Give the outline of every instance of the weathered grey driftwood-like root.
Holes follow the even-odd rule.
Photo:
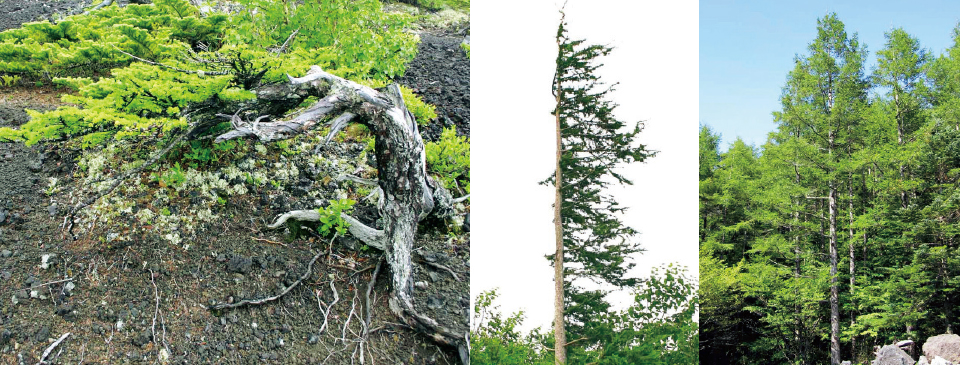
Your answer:
[[[466,335],[454,331],[417,311],[413,304],[412,265],[413,244],[419,221],[432,214],[447,218],[451,213],[453,200],[449,192],[427,176],[424,144],[412,114],[406,109],[398,85],[389,85],[383,93],[325,72],[319,66],[312,66],[309,72],[302,78],[289,77],[289,87],[276,89],[301,93],[305,90],[323,98],[292,119],[262,123],[241,121],[238,117],[232,120],[234,129],[217,137],[216,142],[243,137],[252,137],[265,141],[289,138],[313,128],[327,115],[341,115],[334,122],[334,130],[341,128],[351,121],[362,123],[375,135],[375,152],[378,163],[378,184],[380,188],[382,203],[378,205],[384,228],[380,231],[367,226],[348,215],[342,216],[350,225],[349,232],[368,245],[383,250],[390,268],[393,290],[390,306],[392,311],[405,323],[440,343],[458,347],[463,364],[469,364]],[[270,228],[276,228],[288,220],[319,221],[319,213],[313,209],[284,213]],[[258,92],[258,98],[283,98],[268,92]]]
[[[386,250],[386,237],[383,231],[372,228],[365,225],[361,222],[346,214],[341,214],[341,216],[349,225],[348,230],[352,235],[369,246],[384,251]],[[286,222],[291,219],[308,222],[320,222],[320,216],[318,210],[299,210],[287,212],[278,217],[276,222],[267,226],[268,228],[273,229],[278,228]]]

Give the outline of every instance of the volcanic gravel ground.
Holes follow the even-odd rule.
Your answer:
[[[460,44],[464,37],[425,33],[420,33],[421,41],[416,58],[410,63],[404,76],[399,79],[400,83],[413,89],[424,101],[437,107],[437,120],[422,129],[421,134],[428,140],[438,140],[442,128],[456,126],[458,136],[469,136],[470,112],[470,62]]]
[[[361,319],[365,314],[364,297],[380,253],[364,249],[356,240],[340,238],[332,247],[332,255],[319,258],[308,279],[281,299],[265,305],[215,312],[205,308],[210,304],[266,297],[278,293],[300,276],[315,253],[328,250],[325,239],[285,239],[283,232],[261,230],[278,212],[312,207],[297,195],[261,190],[230,198],[216,214],[224,219],[204,226],[198,239],[173,245],[154,234],[143,234],[128,242],[105,243],[97,234],[81,234],[78,241],[69,239],[61,228],[65,210],[58,202],[63,192],[72,190],[76,152],[61,151],[56,147],[0,143],[0,364],[37,364],[45,349],[66,332],[72,334],[52,352],[56,363],[226,363],[341,364],[356,363]],[[420,284],[414,296],[418,310],[456,331],[467,332],[469,319],[469,238],[452,240],[442,233],[421,232],[415,245],[419,253],[413,279]],[[420,52],[400,81],[413,88],[428,102],[437,105],[439,118],[421,131],[426,139],[436,139],[443,126],[456,125],[459,135],[469,135],[469,61],[459,47],[460,38],[421,33]],[[390,269],[383,267],[372,292],[371,325],[365,355],[382,364],[458,364],[457,350],[436,345],[432,340],[401,325],[388,308]],[[28,120],[25,109],[49,110],[62,104],[51,88],[0,89],[0,126],[19,126]],[[71,13],[90,2],[0,0],[0,30],[52,16],[55,12]],[[368,207],[358,207],[357,216],[369,222],[377,214]],[[59,178],[60,193],[46,193],[49,178]],[[318,188],[320,182],[303,180],[303,189]],[[430,262],[451,269],[459,280],[445,270],[421,262]]]

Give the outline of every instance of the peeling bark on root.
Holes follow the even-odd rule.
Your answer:
[[[376,230],[347,215],[342,215],[350,224],[349,232],[368,245],[383,250],[391,270],[393,289],[390,308],[403,322],[443,344],[457,347],[464,365],[469,363],[467,334],[457,333],[416,311],[413,302],[412,267],[412,249],[419,221],[433,213],[442,217],[450,214],[452,197],[441,185],[429,178],[426,172],[424,145],[412,114],[405,108],[398,85],[392,84],[383,93],[325,72],[319,66],[312,66],[306,76],[299,78],[289,77],[289,87],[272,89],[310,93],[323,98],[296,117],[286,120],[262,123],[258,121],[246,122],[235,116],[231,119],[234,129],[217,137],[216,142],[251,136],[263,141],[269,141],[288,138],[313,128],[327,115],[339,115],[332,133],[351,120],[365,124],[375,136],[375,148],[379,177],[378,184],[382,193],[383,202],[379,207],[383,222],[383,230]],[[310,209],[282,214],[270,228],[276,228],[290,218],[305,221],[319,220],[319,213]],[[281,100],[284,96],[264,89],[257,97]]]

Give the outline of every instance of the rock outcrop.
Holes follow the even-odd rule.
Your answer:
[[[895,345],[886,345],[876,352],[877,358],[870,364],[875,365],[914,365],[916,362],[901,348]]]
[[[933,365],[936,361],[936,357],[938,356],[949,362],[954,363],[960,362],[960,336],[953,334],[943,334],[928,338],[922,347],[923,353],[928,359],[933,359],[930,364]]]

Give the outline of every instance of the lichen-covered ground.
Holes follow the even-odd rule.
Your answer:
[[[346,197],[358,200],[353,215],[376,226],[376,208],[364,199],[370,189],[336,179],[343,174],[369,175],[373,161],[364,154],[365,144],[341,137],[313,154],[321,130],[281,143],[261,144],[248,140],[223,153],[221,160],[182,166],[184,183],[169,185],[150,171],[130,178],[117,192],[84,215],[84,222],[74,229],[76,241],[62,228],[66,208],[99,184],[97,175],[125,167],[112,161],[130,161],[125,145],[101,151],[67,151],[55,146],[27,146],[0,143],[0,364],[36,363],[52,342],[68,331],[72,335],[52,351],[57,363],[242,363],[341,364],[359,363],[367,289],[381,253],[347,237],[333,243],[308,235],[292,240],[287,231],[265,229],[279,212],[322,207],[330,200]],[[434,140],[443,126],[456,126],[459,133],[469,133],[469,61],[459,47],[462,25],[445,30],[429,28],[421,33],[420,52],[401,82],[438,107],[438,118],[422,130],[426,140]],[[415,264],[417,308],[446,325],[466,332],[469,315],[469,234],[449,234],[438,229],[424,229],[416,243],[420,259],[447,267],[458,276],[432,265]],[[369,336],[361,346],[366,362],[389,364],[458,364],[456,350],[443,347],[401,325],[385,304],[390,291],[388,269],[384,264],[371,295]],[[0,93],[0,126],[18,126],[28,119],[24,109],[51,109],[59,105],[58,90],[47,88],[1,88]],[[78,1],[45,2],[2,0],[3,29],[77,7]],[[207,307],[212,304],[275,295],[303,274],[312,256],[323,251],[307,280],[280,300],[262,305],[212,313]],[[20,19],[6,14],[29,14]],[[191,153],[187,145],[177,153]]]

